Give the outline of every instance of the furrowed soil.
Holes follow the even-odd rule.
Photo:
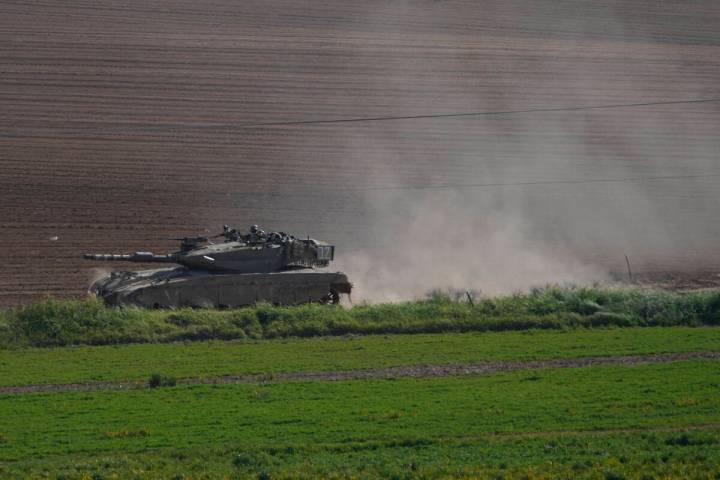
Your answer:
[[[683,180],[490,188],[464,191],[462,205],[475,205],[479,217],[495,210],[517,214],[539,241],[556,245],[572,225],[575,237],[566,245],[569,255],[622,273],[627,252],[637,272],[702,272],[711,279],[720,269],[719,177],[712,176],[720,149],[720,105],[712,103],[453,119],[237,129],[234,124],[614,104],[720,97],[720,4],[713,2],[600,1],[596,2],[421,1],[417,2],[294,1],[126,2],[77,0],[69,2],[0,2],[0,305],[26,303],[46,295],[82,295],[95,271],[79,257],[84,252],[170,251],[176,243],[164,238],[216,230],[224,223],[260,225],[334,242],[346,260],[361,251],[376,259],[412,239],[381,228],[408,217],[407,205],[423,200],[426,190],[370,190],[376,188],[685,175],[700,177]],[[444,232],[427,232],[442,241]]]

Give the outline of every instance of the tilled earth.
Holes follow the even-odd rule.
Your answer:
[[[652,288],[657,288],[679,292],[685,292],[706,289],[720,289],[720,274],[715,271],[705,272],[700,271],[688,272],[674,271],[676,272],[663,272],[647,273],[639,276],[629,283],[638,286]]]
[[[628,253],[637,272],[720,272],[719,193],[720,103],[705,103],[447,119],[244,128],[237,126],[265,122],[463,112],[523,110],[530,108],[634,103],[720,97],[720,2],[660,2],[644,0],[477,2],[469,0],[380,2],[287,0],[141,2],[89,1],[49,2],[31,1],[0,3],[0,305],[25,303],[46,295],[82,295],[95,271],[80,259],[82,252],[170,251],[176,243],[166,238],[215,230],[225,222],[242,226],[252,223],[335,242],[340,256],[402,248],[415,240],[405,237],[407,222],[424,225],[421,229],[442,252],[459,244],[448,232],[488,215],[524,226],[524,239],[621,272]],[[455,222],[428,222],[429,212],[412,210],[428,196],[428,185],[451,197],[445,219],[457,214]],[[510,262],[512,252],[483,248],[474,254]],[[656,180],[582,184],[577,180],[648,178]],[[568,183],[508,187],[504,184],[558,180]],[[493,187],[454,188],[469,184]]]
[[[570,359],[555,359],[531,361],[497,361],[469,364],[421,365],[339,371],[279,373],[268,375],[248,375],[201,378],[182,378],[177,383],[185,385],[212,384],[252,384],[297,381],[337,381],[371,379],[387,379],[408,377],[419,378],[466,375],[489,375],[494,373],[555,368],[577,368],[601,365],[628,365],[672,362],[695,359],[720,360],[720,352],[709,352],[705,351],[665,354],[656,354],[604,357],[589,357]],[[58,384],[43,384],[0,387],[0,394],[16,394],[42,392],[116,390],[149,388],[147,382],[138,382],[119,381],[115,382],[101,382]]]

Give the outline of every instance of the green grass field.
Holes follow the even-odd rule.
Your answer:
[[[720,447],[720,364],[713,361],[688,361],[664,365],[616,366],[509,373],[485,377],[462,377],[334,382],[297,382],[260,385],[191,386],[118,392],[68,393],[10,395],[0,397],[0,414],[3,419],[3,442],[0,446],[1,474],[20,477],[50,471],[79,477],[84,473],[106,476],[149,478],[182,474],[223,476],[267,474],[286,478],[347,473],[367,476],[457,474],[476,470],[488,472],[550,470],[558,473],[594,476],[599,470],[625,476],[651,464],[658,473],[701,476],[718,470]]]
[[[49,302],[4,314],[0,355],[0,478],[124,479],[189,478],[568,478],[611,479],[720,478],[720,361],[711,359],[670,360],[654,363],[578,366],[585,358],[699,352],[720,352],[720,328],[714,327],[715,294],[708,292],[687,297],[652,293],[632,293],[598,303],[598,290],[544,290],[521,296],[493,300],[495,306],[459,304],[442,297],[412,304],[357,307],[358,311],[307,305],[296,309],[264,306],[233,311],[147,312],[135,309],[105,309],[93,302]],[[565,368],[534,368],[501,373],[420,378],[333,380],[324,375],[339,371],[425,365],[465,365],[484,362],[545,360],[568,359]],[[217,340],[167,342],[179,331],[222,324],[218,331],[249,315],[261,326],[256,334]],[[188,384],[150,388],[148,381],[152,374],[192,381],[228,375],[264,374],[262,383]],[[414,334],[337,335],[340,315],[366,319],[370,326],[392,326]],[[128,317],[124,332],[172,330],[173,334],[141,338],[141,343],[81,345],[112,337],[112,325]],[[268,334],[280,327],[304,331],[308,322],[326,325],[329,336],[292,337]],[[116,389],[100,384],[87,391],[73,391],[62,385],[88,382],[139,382],[132,388]],[[599,314],[633,320],[625,326],[591,326]],[[307,372],[323,374],[310,381],[284,381],[280,374]],[[89,333],[77,326],[110,318]],[[418,333],[439,325],[451,326],[436,333]],[[557,323],[537,325],[538,314]],[[81,343],[76,346],[31,347],[68,343]]]
[[[0,381],[2,386],[97,381],[147,380],[152,371],[179,378],[198,378],[234,374],[268,374],[270,381],[259,384],[188,385],[125,390],[69,391],[0,394],[0,478],[418,478],[590,478],[594,479],[647,478],[720,478],[720,361],[692,360],[636,365],[597,365],[588,367],[526,370],[482,376],[348,380],[344,381],[272,381],[272,373],[347,370],[423,364],[458,364],[499,360],[571,359],[584,357],[720,351],[720,329],[712,327],[635,327],[611,328],[366,336],[39,348],[16,347],[0,350]]]
[[[425,364],[463,364],[497,360],[528,360],[720,350],[720,328],[664,327],[642,328],[551,330],[533,330],[522,332],[501,332],[366,336],[248,341],[217,341],[122,345],[98,347],[35,348],[0,350],[0,386],[52,383],[131,380],[146,380],[153,372],[180,378],[212,377],[231,375],[344,370]]]

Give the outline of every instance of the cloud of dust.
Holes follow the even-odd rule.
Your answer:
[[[585,284],[608,281],[611,273],[624,270],[624,253],[644,268],[654,265],[673,268],[695,258],[685,253],[707,248],[708,228],[693,211],[703,214],[720,207],[720,200],[707,182],[633,182],[455,189],[379,191],[368,190],[363,199],[371,214],[370,228],[357,240],[360,247],[339,257],[337,263],[355,285],[354,301],[392,301],[420,297],[435,289],[478,290],[487,295],[508,293],[553,283]],[[608,178],[626,178],[701,173],[716,166],[717,159],[708,143],[687,143],[680,161],[669,149],[673,148],[663,138],[686,132],[690,139],[697,128],[697,118],[691,114],[628,110],[622,118],[611,113],[524,115],[469,120],[479,137],[453,144],[454,152],[436,160],[435,170],[413,157],[428,158],[421,152],[407,152],[402,144],[394,145],[393,129],[406,137],[423,135],[421,123],[389,125],[355,134],[357,160],[374,166],[367,184],[406,186],[479,183],[501,183]],[[590,63],[570,71],[559,71],[547,79],[547,89],[562,87],[571,103],[604,103],[596,94],[605,87]],[[628,33],[621,18],[610,17],[591,20],[616,36]],[[395,71],[411,70],[393,60],[376,80],[379,89]],[[468,88],[467,105],[483,111],[484,99]],[[401,1],[388,10],[374,13],[382,18],[402,17]],[[523,90],[508,84],[503,90],[509,99],[525,98]],[[628,80],[626,100],[637,98],[643,88]],[[434,124],[439,131],[463,125],[448,119]],[[489,109],[518,109],[517,103],[499,104],[495,102]],[[445,85],[428,83],[425,78],[430,98],[433,91],[442,92]],[[528,65],[514,65],[509,57],[506,69],[521,71]],[[694,93],[686,87],[677,97],[692,98]],[[412,13],[412,3],[406,3],[407,13]],[[533,99],[519,105],[531,106]],[[699,192],[696,199],[689,192]]]
[[[375,302],[397,301],[420,297],[433,290],[473,291],[486,295],[504,294],[553,283],[578,283],[585,284],[607,280],[606,272],[594,265],[580,260],[565,249],[535,240],[530,225],[516,217],[506,217],[501,210],[486,211],[482,202],[473,202],[472,197],[455,192],[438,192],[426,194],[400,216],[379,218],[377,234],[385,240],[381,245],[370,250],[360,249],[341,258],[337,265],[347,273],[355,286],[352,300]]]
[[[94,267],[89,269],[88,271],[87,286],[88,291],[92,285],[96,282],[110,275],[111,271],[110,269]]]

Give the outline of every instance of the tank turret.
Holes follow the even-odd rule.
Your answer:
[[[187,237],[177,238],[181,243],[178,251],[158,256],[150,252],[136,252],[132,254],[86,254],[82,257],[89,260],[143,263],[173,263],[181,267],[154,271],[118,272],[94,284],[90,291],[102,296],[111,304],[124,303],[147,305],[147,300],[119,301],[116,294],[129,285],[140,282],[131,289],[133,298],[152,290],[151,301],[163,294],[162,303],[153,301],[150,306],[179,306],[189,304],[196,306],[198,298],[204,299],[199,303],[220,306],[241,305],[263,300],[283,304],[310,301],[330,301],[337,304],[340,293],[350,293],[351,286],[344,274],[315,272],[316,268],[327,267],[334,258],[334,246],[311,238],[300,239],[283,232],[266,233],[255,224],[245,234],[225,224],[222,232],[212,237]],[[243,294],[228,291],[227,285],[220,289],[218,282],[224,285],[231,284],[235,287],[245,287]],[[170,287],[171,280],[178,284],[181,278],[186,280],[181,288]],[[324,289],[327,283],[327,290],[319,299],[317,288]],[[295,273],[292,277],[279,277],[278,274]],[[160,280],[167,284],[164,289],[158,287]],[[221,296],[234,300],[223,303]],[[258,287],[258,281],[267,285],[262,288]],[[194,299],[183,303],[183,297]],[[171,290],[177,298],[169,298]],[[303,293],[303,280],[307,286]],[[143,281],[151,284],[143,286]]]
[[[299,268],[327,267],[334,257],[334,246],[311,239],[298,239],[283,232],[272,232],[267,234],[254,225],[246,236],[226,225],[223,232],[211,238],[225,238],[221,243],[214,243],[207,237],[187,237],[181,238],[180,250],[163,255],[156,255],[151,252],[136,252],[132,254],[84,254],[83,259],[102,261],[119,261],[141,263],[176,263],[192,269],[241,273],[267,273]]]

